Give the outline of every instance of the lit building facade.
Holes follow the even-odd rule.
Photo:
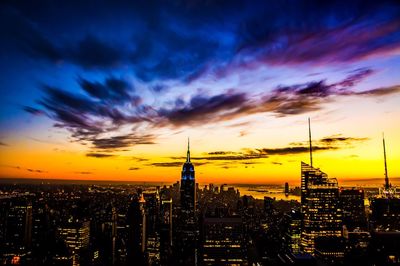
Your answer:
[[[302,225],[301,242],[302,250],[307,253],[314,254],[315,248],[315,239],[319,237],[331,237],[333,236],[340,237],[342,233],[342,211],[339,202],[339,190],[337,180],[333,178],[330,178],[320,170],[302,162],[301,165],[301,209],[303,217]]]
[[[238,216],[216,217],[209,217],[205,216],[202,221],[201,238],[201,257],[202,265],[242,265],[246,263],[245,250],[243,243],[243,227],[242,218]]]

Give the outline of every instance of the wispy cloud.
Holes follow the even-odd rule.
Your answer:
[[[86,155],[87,157],[102,158],[107,158],[115,156],[111,154],[99,153],[87,153]]]

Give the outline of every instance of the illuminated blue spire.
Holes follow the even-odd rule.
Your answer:
[[[188,137],[188,141],[187,154],[186,162],[190,162],[190,141]]]

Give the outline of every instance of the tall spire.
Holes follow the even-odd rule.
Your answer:
[[[190,141],[188,137],[188,141],[187,154],[186,162],[190,162]]]
[[[310,160],[310,164],[311,168],[313,166],[312,153],[312,146],[311,133],[310,118],[308,118],[309,135],[309,144]]]
[[[388,191],[390,187],[388,175],[387,169],[386,154],[385,142],[384,133],[383,135],[383,143],[384,159],[385,175],[385,189]]]

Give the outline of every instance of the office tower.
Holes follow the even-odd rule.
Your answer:
[[[127,259],[128,265],[146,265],[145,253],[146,245],[146,227],[145,204],[145,200],[140,190],[133,198],[129,207],[127,215],[127,228],[128,232],[127,251]]]
[[[160,259],[161,265],[168,265],[172,254],[172,244],[173,238],[172,232],[173,228],[172,211],[172,199],[167,197],[161,198],[160,215]]]
[[[301,223],[302,217],[300,212],[298,211],[292,210],[288,215],[287,214],[289,223],[288,225],[288,229],[285,236],[288,251],[293,254],[300,254],[301,252],[300,239],[301,241]]]
[[[157,190],[153,192],[144,192],[143,194],[145,201],[146,225],[146,251],[149,263],[150,264],[154,264],[159,262],[160,258],[160,243],[158,230],[159,222],[159,207],[160,209],[159,200],[159,194]]]
[[[113,205],[112,209],[111,222],[111,251],[112,255],[111,262],[112,260],[112,265],[115,265],[116,263],[116,255],[117,233],[117,223],[118,215],[117,210]]]
[[[3,207],[7,208],[3,212],[4,216],[4,240],[1,244],[1,254],[6,261],[11,260],[17,260],[22,263],[22,262],[26,263],[31,250],[32,238],[32,204],[23,198],[11,198],[5,201]]]
[[[341,236],[342,220],[342,213],[339,204],[339,192],[337,180],[329,177],[318,169],[314,168],[309,165],[302,162],[301,165],[302,181],[302,189],[301,202],[303,218],[302,235],[302,239],[301,243],[304,252],[309,253],[314,253],[314,242],[317,237],[328,236]]]
[[[62,239],[73,256],[73,261],[74,259],[73,265],[80,265],[81,256],[83,252],[89,248],[90,234],[90,221],[75,221],[71,218],[69,221],[60,227],[57,228],[57,238]]]
[[[343,225],[345,225],[350,232],[356,229],[356,228],[366,230],[366,217],[364,201],[364,190],[360,189],[356,189],[352,188],[353,189],[340,189],[340,202],[343,213]]]
[[[196,259],[197,230],[196,207],[195,171],[194,167],[190,160],[190,154],[189,139],[188,141],[188,145],[186,161],[183,165],[182,170],[181,180],[180,195],[180,226],[181,247],[179,248],[182,252],[182,257],[181,262],[187,264],[191,264],[195,263]]]
[[[312,151],[311,138],[310,119],[309,121],[310,163],[311,161],[311,166],[301,161],[301,210],[303,217],[301,239],[302,250],[307,253],[314,254],[315,248],[315,239],[319,237],[331,237],[333,236],[340,237],[342,228],[342,212],[339,205],[339,192],[338,183],[335,178],[330,178],[319,169],[312,166]]]
[[[200,249],[202,265],[242,265],[246,263],[245,249],[244,247],[243,224],[241,216],[224,214],[221,212],[215,212],[214,214],[208,213],[203,217],[201,224],[201,251]]]

